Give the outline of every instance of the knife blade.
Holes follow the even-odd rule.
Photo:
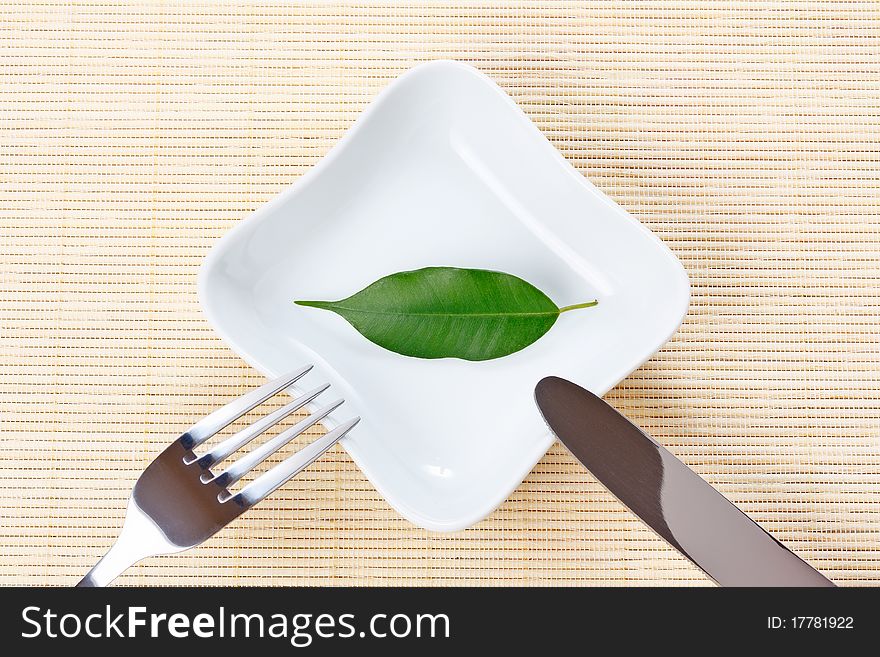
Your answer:
[[[546,377],[537,384],[535,394],[537,404],[551,430],[573,455],[614,495],[631,511],[721,586],[828,587],[834,584],[773,537],[671,453],[599,397],[575,384],[559,377]]]

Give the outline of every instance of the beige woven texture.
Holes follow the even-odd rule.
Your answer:
[[[13,3],[0,6],[0,415],[0,584],[72,585],[113,542],[134,478],[168,440],[210,409],[262,381],[211,331],[199,309],[195,284],[198,267],[216,239],[319,162],[381,88],[415,63],[438,58],[462,59],[487,73],[512,96],[574,166],[659,235],[682,260],[694,284],[690,313],[671,343],[606,397],[778,537],[841,585],[880,583],[880,8],[875,2],[601,2],[410,5],[351,4]],[[498,510],[471,530],[443,536],[415,528],[390,509],[341,449],[336,449],[263,505],[202,547],[174,557],[147,560],[120,578],[124,584],[491,585],[706,585],[706,578],[629,514],[557,445]]]

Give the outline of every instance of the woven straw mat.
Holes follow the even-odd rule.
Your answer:
[[[0,9],[0,503],[0,584],[71,585],[95,562],[115,537],[134,478],[169,439],[215,406],[263,381],[215,336],[199,309],[195,283],[198,266],[219,237],[318,163],[381,88],[419,62],[445,57],[470,63],[498,81],[575,167],[663,239],[682,261],[694,286],[690,313],[670,343],[607,396],[608,401],[648,431],[772,533],[841,585],[880,583],[880,116],[880,5],[876,2],[664,2],[600,0],[595,2],[350,4],[60,3],[4,3]],[[477,585],[707,585],[709,580],[625,510],[557,444],[496,513],[469,530],[441,536],[414,527],[392,510],[338,447],[283,490],[203,546],[178,556],[145,560],[120,579],[124,584]]]

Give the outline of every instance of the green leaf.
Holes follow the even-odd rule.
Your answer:
[[[535,342],[553,326],[561,312],[596,305],[596,301],[560,308],[540,290],[516,276],[494,271],[445,267],[431,267],[412,271],[396,273],[382,278],[352,296],[339,301],[295,301],[300,305],[330,310],[339,314],[370,341],[399,354],[428,359],[451,357],[474,361],[488,360],[512,354]]]

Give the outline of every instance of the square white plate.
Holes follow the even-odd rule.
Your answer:
[[[460,530],[486,517],[515,489],[553,442],[533,401],[533,388],[544,375],[559,375],[602,395],[661,348],[682,321],[689,303],[689,282],[681,263],[652,233],[583,178],[558,152],[505,93],[488,78],[468,65],[440,60],[414,68],[385,89],[326,158],[291,188],[233,229],[213,248],[200,273],[200,297],[209,321],[239,355],[269,376],[309,363],[316,365],[300,387],[331,381],[333,393],[347,398],[328,425],[358,414],[363,420],[342,444],[387,501],[414,524],[436,531]],[[294,305],[293,300],[345,298],[386,274],[428,266],[475,267],[512,273],[536,285],[561,306],[599,298],[598,307],[565,313],[546,335],[523,351],[494,361],[423,360],[396,355],[369,342],[336,314]]]

